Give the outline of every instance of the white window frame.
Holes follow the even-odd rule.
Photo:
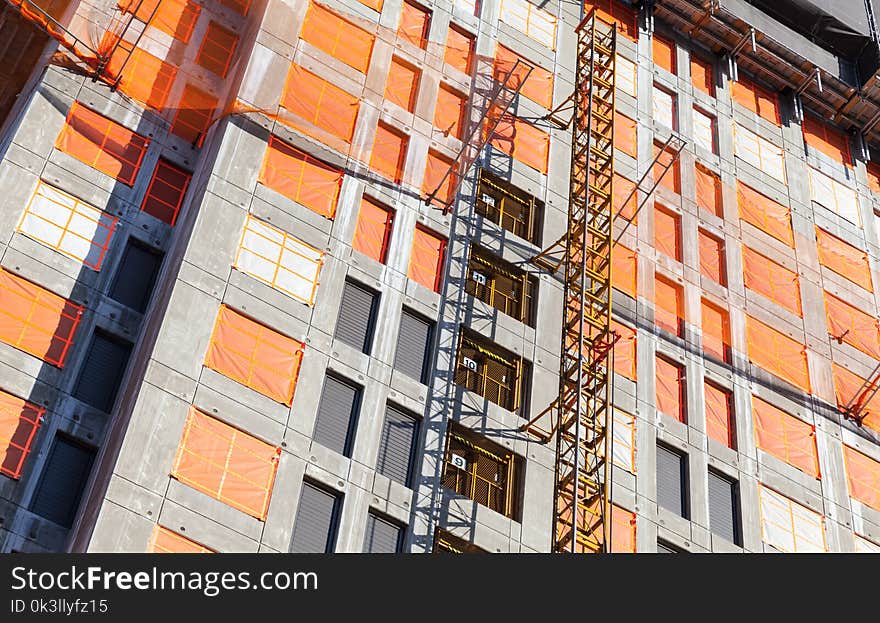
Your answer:
[[[715,116],[703,111],[700,107],[693,106],[693,133],[695,144],[714,154],[717,153],[717,144],[716,131],[717,119]]]
[[[762,539],[765,544],[785,553],[820,552],[827,551],[824,530],[824,519],[820,514],[761,484],[759,488]]]
[[[734,128],[734,144],[736,156],[761,171],[784,183],[786,182],[783,149],[752,132],[735,123]]]
[[[654,122],[675,131],[677,130],[677,98],[675,94],[661,87],[655,83],[652,92],[652,115]]]
[[[857,192],[853,189],[831,177],[812,167],[808,167],[811,192],[811,199],[852,223],[860,227],[862,226]]]
[[[558,21],[557,17],[543,10],[532,4],[527,0],[501,0],[499,12],[499,19],[534,40],[555,51],[556,34]]]

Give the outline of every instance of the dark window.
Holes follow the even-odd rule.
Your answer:
[[[341,501],[341,495],[304,481],[299,502],[290,548],[290,553],[330,553],[334,552]]]
[[[397,553],[401,551],[404,529],[397,524],[380,517],[370,512],[367,518],[367,523],[364,546],[364,552],[369,553]]]
[[[675,554],[684,553],[680,549],[676,547],[662,541],[657,541],[657,553],[668,554]]]
[[[530,364],[519,356],[506,350],[471,331],[463,329],[461,333],[458,356],[454,380],[456,384],[476,393],[490,401],[510,411],[525,413],[526,396],[530,368]]]
[[[328,374],[325,379],[317,414],[313,438],[317,442],[345,456],[350,456],[361,398],[361,390],[358,386],[336,377]]]
[[[739,518],[738,486],[736,481],[710,470],[708,474],[708,490],[710,530],[715,534],[724,538],[737,545],[741,545]]]
[[[98,329],[96,329],[81,366],[73,393],[76,398],[102,411],[109,413],[112,408],[131,353],[132,345]]]
[[[32,512],[65,527],[69,528],[72,524],[95,457],[95,450],[57,434],[44,468],[30,507]]]
[[[414,450],[418,433],[419,421],[416,417],[409,414],[392,405],[387,405],[380,441],[376,470],[380,473],[405,486],[410,486]]]
[[[689,514],[687,495],[687,460],[686,455],[670,448],[657,444],[657,501],[660,506],[687,519]]]
[[[164,255],[158,251],[140,243],[133,238],[129,238],[109,293],[111,298],[139,312],[143,313],[147,308]]]
[[[403,308],[393,368],[423,383],[427,382],[427,376],[430,365],[430,355],[432,343],[433,323]]]
[[[488,173],[481,168],[475,207],[477,213],[506,230],[537,245],[541,243],[540,221],[541,205],[536,198],[520,190],[509,183]]]
[[[354,347],[364,353],[369,354],[371,347],[376,315],[378,308],[379,294],[352,281],[346,280],[342,295],[335,334],[336,338]]]
[[[485,250],[474,246],[470,254],[466,287],[468,293],[508,315],[533,327],[533,306],[536,281],[531,275]]]

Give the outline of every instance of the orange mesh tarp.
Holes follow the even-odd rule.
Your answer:
[[[4,391],[0,390],[0,473],[15,479],[20,478],[24,463],[30,451],[45,411],[44,407],[38,406]]]
[[[107,65],[107,72],[110,76],[119,77],[118,89],[130,97],[153,110],[162,110],[166,105],[168,96],[173,85],[177,74],[177,67],[158,58],[140,48],[136,48],[128,41],[120,40],[118,36],[108,31],[104,36],[101,43],[101,51],[108,54],[117,45]]]
[[[656,326],[679,336],[682,330],[683,306],[683,294],[681,286],[672,282],[658,273],[655,277],[655,300],[654,321]]]
[[[319,140],[323,139],[323,133],[327,133],[347,143],[351,142],[359,109],[359,99],[300,66],[294,63],[290,68],[281,102],[282,107],[294,115],[293,126],[304,133]]]
[[[391,61],[384,94],[386,100],[399,106],[412,113],[414,107],[421,73],[419,70],[398,58],[394,56]]]
[[[845,133],[807,113],[803,121],[803,135],[808,151],[815,150],[822,153],[836,161],[851,167],[852,163],[849,147],[849,142]]]
[[[656,250],[664,254],[677,261],[681,261],[681,245],[680,216],[657,207],[654,214],[654,245]]]
[[[523,119],[504,113],[492,137],[490,145],[497,149],[539,172],[546,174],[548,162],[550,137],[548,133],[540,130]]]
[[[696,88],[711,96],[715,96],[713,67],[711,63],[698,57],[691,53],[690,59],[691,79],[692,85]]]
[[[611,519],[612,523],[611,536],[611,553],[636,553],[636,514],[615,505],[611,506]]]
[[[880,510],[880,463],[864,454],[844,444],[844,455],[847,473],[848,488],[851,496],[874,509]]]
[[[312,210],[317,213],[329,218],[334,218],[343,175],[342,171],[312,157],[271,135],[261,171],[259,181],[272,189]]]
[[[663,174],[664,168],[673,160],[673,156],[668,149],[661,152],[661,145],[655,143],[653,152],[656,159],[652,169],[652,175],[655,181],[659,179],[661,174],[663,175],[659,185],[676,193],[680,193],[680,160],[675,160],[667,171]]]
[[[866,380],[834,362],[833,373],[837,404],[842,409],[854,401],[853,408],[859,410],[859,414],[863,417],[862,423],[866,426],[880,432],[880,391],[866,402],[867,396],[863,396],[862,387]]]
[[[267,513],[281,450],[191,407],[171,472],[175,479],[260,520],[265,520]]]
[[[637,193],[630,194],[637,184],[617,173],[614,173],[613,182],[614,210],[619,213],[619,217],[626,219],[632,219],[632,225],[637,225],[638,219],[636,213],[638,206],[638,200]]]
[[[637,281],[637,256],[635,252],[619,244],[615,244],[612,249],[612,283],[613,287],[627,294],[633,298],[636,298]]]
[[[701,302],[702,344],[704,352],[723,361],[727,361],[730,343],[730,333],[728,313],[704,299]]]
[[[697,206],[716,216],[723,218],[721,182],[720,177],[707,169],[698,163],[695,167],[696,199]]]
[[[839,238],[818,227],[816,229],[819,258],[821,264],[869,291],[873,291],[870,269],[867,254],[859,249],[850,245]]]
[[[65,360],[75,335],[84,308],[69,301],[41,287],[4,270],[0,270],[0,340],[60,368],[64,366]]]
[[[434,126],[445,134],[461,139],[464,127],[464,117],[467,100],[465,96],[453,90],[444,84],[440,84],[434,116]]]
[[[676,46],[673,42],[659,35],[655,32],[652,36],[652,58],[654,64],[674,74],[677,74],[676,51]]]
[[[515,88],[522,83],[520,93],[524,96],[547,109],[552,108],[552,103],[554,80],[552,73],[533,62],[526,59],[503,45],[498,43],[493,67],[494,79],[501,83],[513,69],[518,59],[522,61],[518,67],[517,71],[508,83],[508,86]],[[528,72],[528,67],[532,67],[532,71],[528,74],[528,78],[523,84],[522,79]],[[620,117],[619,113],[615,117]]]
[[[819,478],[819,466],[814,427],[757,397],[752,396],[752,406],[757,448],[764,450],[815,478]]]
[[[400,37],[418,47],[424,49],[427,47],[427,40],[430,23],[430,13],[418,6],[404,0],[398,31]]]
[[[141,210],[173,226],[176,222],[187,189],[191,178],[191,174],[160,158],[157,165],[141,206]]]
[[[722,285],[726,285],[725,273],[724,242],[717,238],[702,230],[698,230],[698,237],[700,271],[702,275]]]
[[[395,131],[379,122],[377,128],[370,163],[370,169],[383,177],[397,183],[402,181],[408,145],[408,137]]]
[[[429,150],[426,162],[426,168],[422,188],[423,192],[426,196],[433,192],[437,188],[452,165],[453,161],[431,150]],[[449,203],[453,198],[452,194],[454,189],[456,179],[454,174],[450,174],[443,183],[443,187],[441,187],[437,193],[436,198],[445,203]]]
[[[215,552],[183,536],[160,525],[156,525],[152,535],[148,551],[150,553],[213,553]]]
[[[655,359],[656,365],[656,408],[661,412],[680,422],[685,422],[684,395],[684,368],[658,355]]]
[[[466,74],[470,74],[473,60],[475,41],[473,36],[458,28],[454,25],[450,25],[447,36],[447,40],[444,55],[445,62],[453,67]]]
[[[138,0],[124,0],[118,4],[122,10],[130,12],[134,10],[138,19],[149,24],[184,43],[188,43],[190,39],[201,11],[201,7],[197,4],[186,0],[143,0],[138,7]]]
[[[637,126],[636,121],[618,112],[614,116],[614,146],[632,157],[637,158]]]
[[[268,328],[222,305],[219,312],[205,361],[206,366],[275,400],[289,406],[293,398],[303,350],[303,344]]]
[[[219,0],[220,4],[229,8],[237,12],[243,16],[246,16],[249,10],[251,4],[251,0]]]
[[[734,430],[731,406],[731,394],[727,391],[720,388],[710,383],[706,382],[704,386],[706,429],[707,436],[728,447],[734,447],[733,434]]]
[[[876,318],[856,308],[825,291],[826,315],[829,335],[834,338],[845,342],[876,359],[880,359],[880,333],[878,333],[878,322]]]
[[[583,5],[583,11],[584,15],[588,14],[591,9],[595,7],[597,17],[602,21],[609,23],[614,23],[618,24],[618,32],[631,40],[635,41],[638,39],[637,12],[631,7],[625,5],[618,0],[584,0]]]
[[[221,77],[225,78],[239,42],[238,35],[215,22],[211,20],[196,59],[196,63]]]
[[[794,246],[794,240],[789,209],[748,186],[738,181],[737,186],[737,197],[739,208],[740,218],[790,246]]]
[[[381,12],[384,0],[359,0],[362,4],[378,12]]]
[[[747,331],[748,353],[751,362],[786,381],[809,393],[810,385],[806,349],[803,344],[787,336],[748,315],[746,326]]]
[[[446,240],[421,227],[417,226],[414,233],[412,249],[408,272],[408,277],[433,291],[438,291],[441,283],[444,255]]]
[[[362,73],[366,73],[370,62],[375,37],[371,34],[343,18],[338,14],[319,4],[311,1],[301,31],[301,38],[312,45]]]
[[[778,96],[757,85],[747,78],[740,77],[738,81],[732,83],[732,96],[734,101],[776,125],[780,125]]]
[[[391,231],[392,217],[392,212],[365,196],[361,200],[360,209],[355,233],[352,244],[354,249],[380,262],[384,263]]]
[[[616,321],[612,321],[611,328],[619,337],[615,344],[613,352],[614,362],[614,372],[632,380],[636,380],[637,363],[636,356],[637,335],[636,330],[620,323]]]
[[[129,186],[133,185],[149,143],[148,139],[101,115],[75,102],[68,113],[65,125],[57,139],[55,147],[88,165],[108,175]]]
[[[742,245],[745,287],[758,293],[798,316],[802,316],[802,311],[798,275],[794,272],[789,270],[766,257],[747,246]]]
[[[205,135],[213,120],[219,101],[217,97],[188,83],[185,85],[178,109],[170,129],[172,133],[188,141],[201,145]]]
[[[868,162],[866,165],[867,176],[869,189],[876,194],[880,194],[880,163],[872,162]]]

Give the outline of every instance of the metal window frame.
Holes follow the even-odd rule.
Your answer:
[[[481,247],[472,246],[468,263],[468,276],[467,285],[473,290],[470,294],[505,314],[527,325],[532,326],[535,287],[534,278],[527,272],[519,269]],[[511,290],[507,292],[497,286],[498,276],[506,277],[514,284],[519,284],[519,292]],[[472,278],[474,272],[485,273],[488,281],[481,285]]]
[[[539,220],[539,200],[533,196],[523,192],[511,184],[488,173],[482,166],[479,170],[475,205],[476,211],[484,217],[506,230],[534,244],[538,244],[540,235]],[[482,198],[483,193],[492,196],[497,203],[493,206],[489,206]],[[505,216],[520,227],[509,228],[504,225]],[[519,207],[523,212],[522,219],[513,213],[514,205]]]
[[[483,339],[467,330],[463,330],[460,335],[458,350],[456,357],[455,377],[464,372],[467,380],[464,386],[471,387],[470,380],[475,377],[476,382],[473,391],[489,401],[487,394],[490,382],[495,384],[499,389],[499,396],[502,390],[509,396],[506,404],[494,403],[512,412],[517,412],[523,407],[525,392],[525,359],[521,356],[508,357],[504,350],[493,343]],[[477,370],[473,370],[463,365],[463,351],[465,347],[475,350],[482,356],[493,360],[509,368],[515,378],[509,383],[504,385],[489,377],[487,367],[481,360],[477,360]]]

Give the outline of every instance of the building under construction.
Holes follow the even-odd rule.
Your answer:
[[[544,0],[4,0],[0,14],[0,552],[859,552],[880,551],[880,298],[880,43],[875,0],[660,0],[643,2]]]

